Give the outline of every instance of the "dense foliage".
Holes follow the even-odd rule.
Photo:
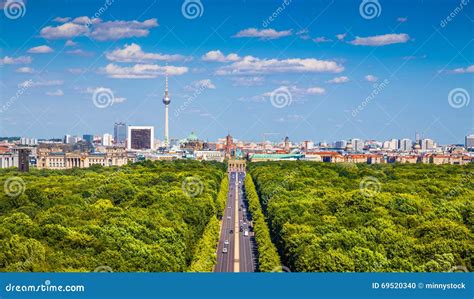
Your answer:
[[[250,172],[256,183],[258,193],[271,230],[271,234],[285,265],[296,271],[339,271],[376,272],[383,271],[450,271],[455,267],[472,271],[474,242],[473,233],[474,165],[367,165],[302,162],[263,162],[250,164]]]
[[[221,184],[216,204],[217,211],[216,215],[212,217],[207,225],[200,241],[198,242],[189,271],[192,272],[212,272],[214,267],[217,262],[217,256],[216,249],[220,233],[220,224],[219,220],[224,213],[228,192],[229,183],[228,176],[225,176],[221,183]]]
[[[245,190],[249,203],[249,210],[252,215],[252,219],[257,247],[259,252],[258,257],[258,270],[262,272],[277,272],[281,271],[280,259],[275,246],[271,240],[269,230],[264,217],[258,195],[255,189],[255,186],[250,175],[247,175],[245,179]]]
[[[144,161],[139,163],[118,168],[93,167],[88,169],[76,169],[61,171],[33,170],[25,175],[12,170],[1,170],[0,182],[5,183],[5,190],[10,179],[25,183],[24,193],[13,190],[0,194],[0,271],[92,271],[101,266],[108,266],[114,271],[189,271],[194,252],[199,252],[196,244],[207,241],[207,235],[202,236],[207,225],[212,232],[216,225],[215,217],[221,204],[216,202],[220,183],[225,174],[225,164],[189,161],[159,162]]]

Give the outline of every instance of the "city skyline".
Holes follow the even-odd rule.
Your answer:
[[[365,15],[358,0],[351,4],[322,1],[311,4],[293,1],[271,1],[261,4],[251,4],[245,1],[219,5],[197,1],[198,15],[189,14],[183,2],[163,3],[142,0],[141,4],[112,1],[104,8],[101,0],[85,7],[77,3],[55,2],[53,6],[25,1],[24,16],[10,19],[5,8],[0,19],[2,31],[0,62],[2,85],[1,136],[48,138],[72,135],[112,133],[115,121],[134,126],[155,126],[155,138],[163,141],[164,121],[163,99],[165,74],[169,74],[170,110],[170,138],[186,137],[192,130],[204,140],[217,140],[229,132],[238,139],[259,141],[266,132],[278,133],[274,139],[281,140],[287,135],[293,140],[335,141],[356,138],[367,140],[414,139],[415,132],[444,144],[462,144],[466,135],[474,133],[474,109],[471,102],[473,65],[472,20],[472,4],[464,6],[448,21],[445,11],[454,11],[460,3],[443,1],[436,5],[418,1],[410,2],[410,11],[403,10],[403,5],[381,2],[376,17]]]

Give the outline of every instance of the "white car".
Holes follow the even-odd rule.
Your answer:
[[[227,219],[231,219],[231,216],[227,216]]]
[[[224,253],[228,253],[226,252],[228,251],[226,247],[224,247],[222,252]]]
[[[224,244],[227,245],[229,245],[229,241],[227,240],[225,240]]]
[[[244,232],[244,236],[248,236],[248,230],[245,230]]]

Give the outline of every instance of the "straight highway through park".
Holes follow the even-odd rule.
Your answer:
[[[229,172],[229,192],[225,210],[221,224],[221,229],[219,242],[217,248],[217,263],[214,269],[215,272],[254,272],[256,269],[256,250],[255,241],[251,221],[251,216],[248,210],[248,202],[245,197],[244,188],[245,172]]]

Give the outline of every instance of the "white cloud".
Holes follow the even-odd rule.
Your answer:
[[[51,96],[63,96],[64,94],[64,92],[60,89],[56,89],[58,90],[46,92],[46,95]]]
[[[202,79],[204,80],[195,81],[190,84],[192,85],[187,86],[186,89],[192,91],[193,91],[197,89],[201,89],[205,88],[210,89],[216,89],[216,87],[213,82],[209,79]]]
[[[76,74],[76,75],[85,73],[88,70],[84,68],[69,68],[68,71],[69,72],[72,74]]]
[[[114,78],[142,79],[149,78],[155,78],[158,76],[167,74],[172,75],[181,75],[188,72],[188,67],[168,66],[162,66],[155,64],[136,64],[130,67],[122,67],[115,64],[109,64],[101,70],[104,73],[109,77]]]
[[[231,79],[234,83],[233,82],[233,86],[258,86],[263,84],[264,80],[264,78],[262,77],[254,76],[252,77],[236,77]]]
[[[408,18],[406,17],[398,17],[397,20],[398,22],[403,23],[408,21]]]
[[[21,73],[28,73],[30,74],[34,72],[34,70],[32,68],[28,67],[19,67],[21,68],[17,68],[16,71],[16,72]]]
[[[90,57],[94,56],[94,53],[92,52],[85,51],[81,49],[76,49],[74,50],[70,50],[65,52],[68,54],[77,56],[86,57]]]
[[[27,52],[30,53],[39,54],[50,53],[54,51],[52,48],[46,45],[43,45],[35,47],[29,49]]]
[[[114,51],[106,53],[106,58],[111,61],[118,62],[135,62],[158,61],[174,61],[183,60],[187,58],[185,56],[176,54],[172,55],[156,53],[145,53],[138,44],[133,43],[129,45],[127,44],[121,49],[115,49]]]
[[[317,43],[331,42],[332,40],[327,38],[323,36],[315,38],[312,40]]]
[[[19,84],[20,87],[26,87],[24,86],[30,87],[34,87],[53,86],[58,86],[63,84],[63,81],[61,80],[47,80],[45,81],[25,81]]]
[[[311,94],[316,95],[314,94],[320,95],[325,93],[327,91],[323,88],[319,87],[310,87],[312,88],[308,88],[306,91],[307,94]]]
[[[48,26],[41,29],[40,34],[43,38],[48,39],[68,39],[79,36],[83,36],[89,33],[89,29],[87,26],[73,23],[65,23],[56,27],[52,26]]]
[[[29,56],[20,56],[15,58],[13,57],[5,56],[4,58],[0,58],[0,65],[20,64],[28,64],[32,62],[32,58]]]
[[[87,36],[95,40],[103,41],[116,40],[124,38],[137,37],[143,37],[148,36],[150,29],[158,26],[157,19],[151,19],[141,22],[137,21],[112,21],[104,22],[97,18],[91,19],[88,17],[82,16],[84,17],[78,17],[71,21],[58,26],[48,26],[41,29],[40,34],[43,38],[50,39],[70,39],[79,36]]]
[[[241,60],[220,68],[216,72],[216,74],[221,75],[236,74],[234,75],[251,74],[280,73],[291,72],[331,72],[335,73],[343,71],[344,67],[340,65],[335,61],[319,60],[312,58],[307,58],[303,59],[299,58],[293,58],[281,60],[275,59],[261,59],[251,56],[245,56]]]
[[[341,41],[344,40],[347,34],[348,33],[341,33],[343,34],[338,34],[337,33],[336,38]]]
[[[71,20],[71,18],[69,17],[56,17],[53,21],[60,23],[65,23]]]
[[[234,37],[240,38],[242,37],[246,37],[259,38],[265,40],[276,39],[292,35],[292,30],[277,31],[273,29],[264,29],[260,30],[255,28],[249,28],[238,32]]]
[[[356,37],[353,41],[349,42],[354,45],[371,46],[381,46],[400,43],[406,43],[409,39],[409,35],[407,34],[401,33],[403,34],[389,34],[381,35],[366,37],[362,37],[356,36]]]
[[[458,68],[451,71],[449,72],[453,73],[458,74],[470,73],[474,73],[474,65],[471,65],[465,68]]]
[[[226,62],[230,62],[237,61],[241,59],[236,53],[231,53],[226,56],[219,50],[214,50],[208,52],[200,58],[204,61]]]
[[[339,76],[341,77],[336,77],[330,80],[326,81],[326,83],[328,83],[337,84],[346,83],[350,81],[348,77],[346,76]]]
[[[377,82],[378,80],[378,78],[376,76],[372,75],[368,74],[370,75],[366,75],[365,78],[365,80],[369,82]]]
[[[65,46],[70,46],[68,47],[76,46],[77,44],[77,43],[71,40],[67,40],[65,44]]]

